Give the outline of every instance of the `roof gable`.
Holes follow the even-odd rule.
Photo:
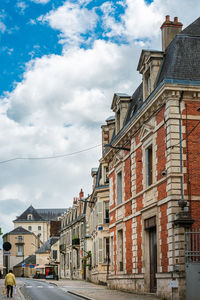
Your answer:
[[[37,211],[32,205],[30,206],[29,206],[27,210],[25,210],[19,217],[18,216],[14,222],[26,221],[28,220],[29,222],[32,221],[41,221],[45,220],[41,217],[40,213],[39,215]],[[29,220],[28,219],[28,215],[32,215],[32,220]]]
[[[191,24],[184,29],[180,34],[195,36],[200,36],[200,17],[197,19]]]

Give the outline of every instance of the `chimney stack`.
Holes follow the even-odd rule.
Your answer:
[[[79,195],[79,199],[82,199],[84,197],[84,193],[82,189],[81,188]]]
[[[165,20],[161,27],[162,35],[162,51],[165,51],[168,46],[178,33],[182,31],[182,28],[183,24],[178,21],[178,17],[174,17],[174,21],[170,21],[170,17],[171,16],[167,15]]]

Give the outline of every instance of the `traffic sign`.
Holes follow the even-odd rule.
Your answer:
[[[8,251],[4,251],[3,254],[5,256],[9,256],[11,253]]]
[[[22,263],[22,265],[21,263],[22,267],[26,267],[26,263]]]
[[[5,251],[9,251],[11,249],[12,245],[8,242],[4,242],[3,244],[3,248]]]

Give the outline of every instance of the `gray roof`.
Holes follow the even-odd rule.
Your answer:
[[[13,235],[18,234],[16,235],[21,234],[33,234],[33,233],[20,226],[11,231],[5,234],[11,234]]]
[[[157,86],[165,79],[176,79],[183,80],[200,81],[200,18],[199,18],[177,35],[169,45],[166,50],[165,55],[162,66],[156,86]]]
[[[170,81],[187,83],[191,82],[199,84],[200,78],[200,18],[196,20],[176,36],[166,49],[164,56],[163,61],[160,72],[158,76],[157,82],[155,84],[155,89],[159,89],[159,86],[164,82]],[[111,142],[112,143],[118,138],[128,125],[135,117],[144,106],[148,103],[149,99],[155,91],[143,102],[143,87],[142,82],[134,92],[132,96],[124,123],[124,126],[116,136],[115,131],[114,130]],[[109,150],[105,149],[103,153],[105,153]]]
[[[111,116],[107,118],[106,121],[108,121],[115,120],[115,116]]]
[[[36,209],[36,210],[39,214],[44,220],[53,220],[58,219],[56,218],[60,216],[67,211],[67,209],[65,208],[57,208],[55,209]]]
[[[50,237],[45,243],[45,244],[40,247],[35,253],[44,253],[51,250],[51,246],[56,243],[59,239],[59,237]]]
[[[56,218],[60,216],[67,210],[66,208],[62,208],[58,209],[59,208],[53,209],[36,209],[31,205],[28,209],[24,211],[21,215],[14,220],[14,222],[29,221],[27,222],[36,221],[48,221],[58,219]],[[32,220],[28,220],[27,217],[30,213],[32,216]]]
[[[114,94],[120,97],[129,97],[129,95],[125,93],[116,93]]]
[[[31,265],[35,265],[36,263],[36,255],[31,255],[27,257],[24,261],[22,260],[21,262],[14,266],[15,267],[22,267],[22,265],[21,265],[23,261],[25,264]]]
[[[197,19],[183,30],[180,34],[195,36],[196,36],[200,37],[200,17]]]

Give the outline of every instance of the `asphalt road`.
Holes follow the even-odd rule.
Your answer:
[[[25,295],[28,300],[77,300],[81,298],[72,295],[61,290],[56,286],[55,285],[40,281],[36,281],[29,279],[21,279],[25,284],[25,286],[21,289],[23,294]]]

